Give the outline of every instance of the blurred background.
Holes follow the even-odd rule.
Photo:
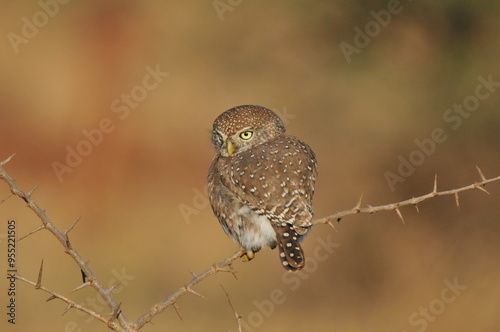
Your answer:
[[[0,160],[17,153],[6,169],[26,192],[38,185],[33,197],[60,229],[66,229],[75,219],[82,217],[69,238],[105,286],[123,280],[114,295],[131,321],[190,280],[192,272],[200,272],[233,253],[238,248],[222,231],[205,198],[206,173],[214,153],[209,141],[212,122],[220,113],[236,105],[255,104],[271,108],[281,115],[289,131],[309,143],[316,152],[320,170],[314,202],[317,218],[353,207],[363,192],[363,205],[377,205],[400,201],[431,192],[435,173],[441,190],[456,188],[479,181],[476,164],[488,178],[500,175],[500,120],[499,3],[495,1],[225,1],[93,1],[60,3],[53,0],[4,3],[0,12],[1,41],[0,47]],[[405,224],[392,212],[347,217],[335,226],[316,225],[304,243],[308,264],[303,272],[293,275],[284,273],[276,251],[262,250],[251,263],[235,262],[238,280],[228,273],[217,274],[194,288],[206,297],[184,296],[179,302],[181,321],[172,307],[156,317],[143,331],[236,331],[235,317],[219,284],[223,284],[243,321],[243,331],[498,331],[500,288],[500,182],[486,186],[491,196],[477,190],[461,194],[459,210],[451,196],[434,199],[419,205],[420,214],[412,207],[401,208]],[[35,281],[40,263],[44,259],[44,284],[106,316],[109,312],[91,289],[70,293],[81,281],[80,271],[49,232],[39,232],[18,243],[18,273]],[[7,324],[4,311],[0,320],[1,331],[37,331],[46,326],[55,331],[108,331],[104,325],[73,310],[61,315],[67,305],[57,300],[46,303],[47,295],[18,280],[16,325]],[[20,199],[11,198],[0,206],[0,272],[5,276],[7,219],[16,219],[18,237],[41,224]],[[7,306],[7,279],[0,280],[1,308]],[[6,184],[1,182],[0,197],[9,193]],[[436,128],[442,134],[431,144]]]

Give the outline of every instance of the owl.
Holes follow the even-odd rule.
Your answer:
[[[283,267],[290,271],[300,270],[305,264],[305,258],[301,245],[301,241],[312,226],[313,211],[312,202],[317,171],[317,161],[314,153],[308,145],[297,138],[286,133],[283,121],[272,111],[261,106],[245,105],[229,109],[215,119],[212,132],[212,143],[215,149],[215,155],[208,173],[208,192],[211,206],[226,234],[241,245],[245,252],[241,258],[245,261],[251,260],[256,252],[267,246],[273,249],[277,246]]]

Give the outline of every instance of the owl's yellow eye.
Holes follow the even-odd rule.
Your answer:
[[[253,134],[253,132],[251,131],[246,131],[244,132],[243,132],[239,135],[241,139],[247,140],[251,138]]]

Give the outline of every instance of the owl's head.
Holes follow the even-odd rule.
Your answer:
[[[248,105],[233,107],[220,115],[214,120],[212,135],[212,143],[217,151],[223,156],[226,157],[236,154],[268,141],[280,135],[285,132],[285,128],[279,116],[269,109],[260,106]]]

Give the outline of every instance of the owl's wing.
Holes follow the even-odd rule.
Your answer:
[[[219,155],[213,159],[208,175],[208,191],[209,199],[213,211],[227,235],[236,240],[238,240],[238,235],[236,234],[230,217],[234,211],[234,205],[227,203],[238,199],[233,192],[230,192],[228,188],[223,184],[221,175],[218,170],[223,169],[223,165],[225,164],[224,159]]]
[[[313,217],[312,200],[314,193],[314,186],[317,174],[317,164],[315,156],[311,148],[305,143],[292,136],[282,136],[227,158],[221,176],[221,180],[224,186],[259,214],[265,215],[273,222],[286,222],[294,225],[299,235],[305,233],[310,226]]]

